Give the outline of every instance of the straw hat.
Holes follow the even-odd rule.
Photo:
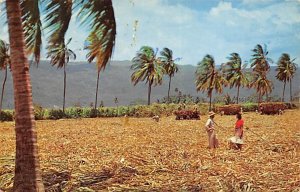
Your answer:
[[[212,111],[211,111],[208,113],[209,117],[210,117],[216,114]]]

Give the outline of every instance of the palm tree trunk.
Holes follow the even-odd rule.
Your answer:
[[[240,86],[238,86],[237,95],[237,105],[239,102],[239,98]]]
[[[100,70],[98,70],[97,79],[96,91],[95,102],[94,108],[96,111],[97,107],[97,103],[98,95],[99,81],[100,75]]]
[[[20,3],[18,0],[10,0],[6,2],[10,46],[11,54],[11,65],[13,81],[14,93],[15,115],[16,150],[15,163],[15,173],[14,178],[13,191],[44,191],[44,189],[40,169],[37,145],[37,137],[33,110],[32,93],[29,70],[29,65],[25,51],[25,47],[24,36],[22,27]]]
[[[151,89],[152,84],[149,80],[148,93],[148,105],[150,105],[150,101]]]
[[[262,103],[261,102],[261,91],[259,89],[258,96],[258,104]]]
[[[7,79],[7,65],[5,68],[5,74],[2,86],[2,90],[0,104],[0,115],[1,117],[2,106],[4,93],[6,81]]]
[[[211,111],[212,107],[211,108],[212,100],[212,91],[209,95],[210,98],[209,103],[209,111]]]
[[[64,64],[64,85],[63,100],[63,113],[65,113],[65,104],[66,90],[66,64]]]
[[[173,77],[169,76],[169,80],[168,93],[168,98],[167,96],[168,100],[168,103],[170,103],[170,92],[171,82],[171,78]]]
[[[284,81],[284,84],[282,98],[282,102],[284,102],[284,97],[286,84],[286,81]]]
[[[291,103],[293,98],[292,97],[292,79],[290,79],[290,101]]]

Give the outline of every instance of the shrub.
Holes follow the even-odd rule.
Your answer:
[[[98,109],[90,108],[84,108],[83,115],[83,117],[87,117],[92,118],[98,117],[99,112]]]
[[[80,118],[82,117],[83,109],[84,108],[76,107],[70,107],[72,108],[67,108],[65,111],[65,117],[70,118]]]
[[[258,108],[258,107],[257,103],[253,103],[249,102],[250,103],[246,103],[242,104],[242,108],[244,112],[252,112],[257,110]]]
[[[45,119],[45,111],[42,107],[41,105],[37,104],[33,104],[34,108],[34,112],[35,120],[41,120]]]
[[[0,112],[0,121],[13,121],[14,117],[14,112],[10,110],[4,110]]]
[[[67,118],[67,115],[60,109],[52,109],[48,111],[50,112],[49,113],[48,115],[49,119],[55,120],[65,118]]]

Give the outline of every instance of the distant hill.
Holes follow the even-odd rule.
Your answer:
[[[98,104],[102,99],[105,106],[113,106],[115,96],[119,101],[119,105],[127,105],[137,100],[143,101],[147,101],[147,87],[144,83],[140,83],[134,87],[130,80],[132,72],[130,69],[131,61],[113,61],[107,67],[104,72],[101,72],[100,77],[99,93]],[[38,68],[32,65],[30,69],[33,91],[33,98],[34,102],[43,106],[52,108],[56,106],[61,107],[63,96],[63,70],[51,66],[48,61],[42,61]],[[82,106],[88,106],[95,100],[96,78],[97,74],[95,64],[90,64],[83,62],[72,62],[67,67],[67,81],[66,106],[72,106],[80,104]],[[187,65],[181,65],[178,72],[172,81],[171,94],[175,94],[174,88],[178,88],[183,94],[188,94],[195,96],[206,97],[206,94],[196,92],[194,82],[196,66]],[[9,73],[3,102],[4,108],[13,108],[13,94],[11,74]],[[168,80],[166,76],[163,82],[162,86],[157,86],[152,89],[152,100],[153,102],[167,95]],[[283,84],[275,79],[275,67],[272,67],[269,75],[274,84],[274,89],[272,95],[281,96]],[[300,71],[298,70],[293,82],[293,93],[299,93]],[[241,89],[240,97],[246,97],[256,92],[253,90]],[[223,94],[228,93],[233,96],[236,95],[236,89],[229,90],[227,87]],[[289,97],[289,86],[287,86],[286,95],[287,101]],[[0,77],[1,86],[4,74],[2,71]]]

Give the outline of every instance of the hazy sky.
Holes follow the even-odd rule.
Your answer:
[[[113,0],[114,7],[117,24],[117,30],[116,45],[113,56],[113,60],[131,60],[139,48],[144,45],[148,45],[160,49],[167,47],[173,50],[174,56],[182,58],[179,64],[190,64],[195,65],[202,59],[205,54],[210,54],[214,56],[217,64],[225,62],[228,55],[233,52],[239,53],[243,60],[249,60],[251,56],[251,50],[257,44],[267,44],[270,57],[276,62],[282,53],[286,52],[290,54],[292,58],[297,58],[296,62],[300,65],[300,0],[191,0]],[[81,50],[87,33],[85,29],[78,26],[75,22],[76,18],[74,17],[71,22],[69,30],[67,34],[67,38],[72,37],[73,41],[70,48],[74,50],[78,56],[78,60],[85,60],[85,52]],[[0,34],[1,39],[7,40],[7,27],[1,27]]]

